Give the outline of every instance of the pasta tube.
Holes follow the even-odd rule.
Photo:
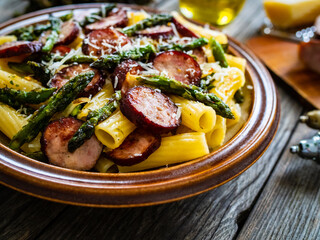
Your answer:
[[[43,88],[41,85],[41,84],[34,80],[28,80],[24,78],[22,78],[14,74],[12,74],[2,70],[0,70],[0,87],[2,88],[7,87],[15,89],[20,90],[30,91],[39,88]]]
[[[110,117],[96,126],[95,130],[95,134],[96,136],[102,144],[112,149],[119,147],[124,140],[136,127],[133,123],[128,120],[121,112],[122,111],[118,110],[112,114]]]
[[[181,97],[173,96],[171,96],[172,101],[177,104],[177,106],[181,108],[181,112],[182,124],[191,129],[198,132],[208,132],[213,129],[216,119],[216,114],[214,110],[210,107],[205,105],[202,103],[185,99]]]
[[[216,74],[221,76],[220,79],[213,82],[214,88],[209,91],[215,94],[221,98],[226,102],[229,102],[233,97],[236,91],[244,85],[245,81],[244,73],[239,69],[234,67],[232,68],[223,69],[220,73]]]
[[[104,157],[100,157],[97,162],[94,168],[98,171],[102,173],[104,173],[108,172],[108,171],[111,167],[115,165],[112,161]]]
[[[1,45],[7,42],[17,41],[17,37],[13,35],[9,35],[5,36],[0,36],[0,45]]]
[[[118,166],[119,172],[131,172],[160,167],[170,164],[174,164],[183,162],[191,160],[205,155],[209,153],[209,151],[206,140],[205,134],[200,132],[194,132],[192,133],[186,133],[167,137],[163,137],[161,141],[161,146],[144,161],[138,164],[130,166]]]
[[[0,103],[0,131],[4,133],[9,139],[12,139],[14,135],[22,129],[22,127],[28,123],[28,121],[26,117],[18,112],[14,109],[7,105],[2,103]],[[40,151],[41,146],[40,143],[40,135],[41,137],[40,133],[34,140],[29,143],[24,144],[21,148],[24,151],[28,153],[31,152]]]
[[[78,115],[78,118],[82,120],[85,120],[89,112],[89,111],[94,110],[100,109],[101,108],[107,103],[114,92],[112,84],[110,81],[107,81],[106,83],[100,91],[86,104]]]
[[[206,137],[209,148],[214,148],[222,145],[224,141],[226,134],[227,127],[226,126],[226,119],[220,116],[217,116],[216,120],[216,124],[212,131],[206,133]]]
[[[26,125],[28,121],[27,120],[23,115],[19,113],[14,109],[7,105],[2,103],[0,103],[0,116],[1,114],[0,121],[0,131],[4,133],[8,138],[12,139],[15,134],[25,125]]]
[[[225,56],[227,60],[229,66],[231,67],[235,67],[239,69],[244,73],[245,72],[246,60],[244,58],[238,57],[233,56],[228,54],[225,54]]]
[[[129,26],[133,25],[142,20],[146,18],[150,17],[150,15],[144,11],[133,12],[129,11],[128,13],[127,11],[128,21],[129,19],[128,26]]]
[[[231,109],[232,112],[234,116],[234,119],[227,119],[226,122],[228,128],[236,124],[240,121],[241,115],[241,108],[239,104],[235,103],[235,102],[233,99],[229,101],[228,104]]]

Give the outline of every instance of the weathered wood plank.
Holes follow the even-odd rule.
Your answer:
[[[281,159],[261,195],[248,220],[244,226],[240,234],[238,239],[316,239],[320,239],[320,190],[319,186],[320,180],[320,166],[311,161],[304,160],[295,155],[289,154],[289,146],[297,143],[302,139],[310,138],[317,132],[308,128],[304,125],[300,124],[288,146],[284,149],[284,153]]]
[[[41,200],[18,192],[10,189],[3,186],[0,186],[0,233],[0,239],[33,239],[66,207],[65,205],[51,202],[45,200]]]

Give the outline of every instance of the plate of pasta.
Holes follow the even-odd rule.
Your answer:
[[[59,7],[27,14],[0,25],[0,183],[34,196],[60,202],[86,206],[113,207],[145,206],[178,200],[198,194],[220,185],[242,173],[258,159],[269,145],[276,131],[279,120],[279,105],[274,84],[266,69],[252,53],[239,43],[214,29],[186,19],[176,12],[161,13],[149,8],[112,3],[108,4],[84,4]]]

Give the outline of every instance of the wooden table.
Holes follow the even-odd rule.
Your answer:
[[[266,152],[251,168],[235,179],[209,192],[181,201],[156,206],[124,209],[105,209],[71,206],[38,199],[15,191],[0,185],[0,239],[132,239],[263,239],[320,239],[320,167],[313,162],[304,160],[289,153],[289,147],[302,139],[310,137],[317,132],[297,122],[299,116],[307,110],[287,88],[281,81],[274,76],[281,100],[282,115],[280,125],[274,140]],[[256,34],[263,21],[264,15],[262,4],[262,0],[248,0],[240,15],[232,24],[225,28],[225,32],[242,42]],[[16,11],[21,11],[26,4],[24,0],[0,0],[0,21],[6,20]],[[150,5],[166,11],[178,9],[178,1],[166,0],[157,0]]]

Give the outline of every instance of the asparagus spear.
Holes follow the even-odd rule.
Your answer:
[[[70,116],[74,117],[78,117],[77,116],[82,108],[83,108],[84,104],[80,104],[78,105],[74,108],[70,114]]]
[[[128,36],[130,37],[134,35],[136,32],[144,29],[150,27],[154,27],[152,26],[167,24],[167,23],[172,21],[173,17],[172,15],[166,14],[155,14],[148,18],[144,19],[133,25],[123,28],[122,31],[124,33]]]
[[[52,24],[39,24],[35,26],[32,25],[27,27],[20,28],[12,32],[12,34],[16,36],[19,39],[17,40],[22,40],[31,41],[36,40],[39,35],[45,31],[50,30],[52,26],[50,25]],[[70,20],[73,16],[73,12],[71,10],[71,12],[67,14],[60,17],[60,20],[65,21],[66,21]]]
[[[42,25],[32,26],[24,27],[16,30],[11,33],[12,34],[16,36],[18,40],[32,41],[36,39],[42,32],[50,29],[50,25],[48,24],[40,24]]]
[[[28,61],[26,62],[19,63],[15,62],[8,62],[8,66],[12,69],[16,71],[25,75],[33,75],[35,79],[39,80],[45,87],[47,83],[51,78],[53,74],[50,71],[44,64],[35,62],[33,61]]]
[[[152,54],[156,52],[154,46],[149,44],[149,45],[144,46],[136,48],[123,52],[119,52],[114,54],[106,55],[105,55],[101,57],[96,61],[91,64],[92,67],[103,68],[109,69],[114,67],[118,64],[123,60],[129,59],[136,60],[145,60],[149,59],[150,54]]]
[[[215,73],[214,72],[205,77],[201,79],[200,84],[200,88],[207,92],[211,89],[215,87],[211,84],[214,80],[213,76],[214,76]]]
[[[112,9],[116,7],[116,4],[114,3],[109,3],[101,6],[101,8],[99,12],[93,13],[90,15],[85,17],[85,19],[79,23],[81,27],[82,26],[83,27],[87,25],[95,22],[99,20],[101,16],[102,17],[106,17]]]
[[[219,61],[220,66],[225,68],[229,66],[228,65],[224,52],[224,51],[220,43],[214,39],[211,39],[210,42],[210,46],[212,50],[213,55],[215,59],[215,61]]]
[[[174,43],[165,45],[161,45],[158,47],[159,51],[177,50],[178,51],[188,51],[196,48],[201,47],[208,44],[208,40],[204,38],[199,38],[185,44],[180,44]]]
[[[51,15],[49,19],[51,27],[51,32],[47,39],[45,44],[43,48],[42,47],[42,52],[50,52],[59,38],[59,35],[62,22],[59,18],[56,18],[52,16]]]
[[[64,22],[68,21],[73,18],[74,14],[73,16],[73,11],[70,11],[70,12],[60,17],[59,16],[60,20],[62,20]]]
[[[53,115],[57,112],[61,111],[72,102],[83,89],[87,86],[94,76],[93,70],[88,72],[84,73],[77,76],[68,81],[64,86],[60,88],[56,94],[50,97],[48,104],[39,109],[33,116],[29,122],[14,136],[9,145],[13,150],[18,150],[26,142],[32,141],[45,126],[50,120]]]
[[[140,76],[136,79],[145,84],[153,86],[160,89],[161,91],[169,93],[178,95],[190,100],[193,100],[201,102],[208,106],[212,107],[216,112],[217,114],[230,119],[234,119],[234,115],[232,114],[231,110],[228,105],[223,102],[219,97],[212,93],[206,93],[199,87],[192,85],[187,85],[173,79],[168,78],[161,76]]]
[[[25,106],[16,100],[12,98],[11,98],[4,94],[0,94],[0,102],[4,103],[8,105],[17,110],[19,109],[23,109],[25,114],[30,114],[34,112],[34,109]]]
[[[90,112],[87,117],[87,121],[81,125],[81,126],[71,139],[69,140],[68,147],[69,152],[73,152],[78,148],[88,139],[94,134],[94,129],[97,124],[102,121],[103,121],[109,117],[117,108],[119,104],[119,102],[121,98],[121,93],[120,91],[116,91],[110,100],[101,108]]]
[[[5,87],[7,88],[0,88],[0,96],[5,96],[11,99],[13,99],[21,103],[37,104],[41,103],[45,101],[53,94],[56,89],[57,88],[42,89],[39,91],[29,91],[29,92],[21,90],[17,90],[9,88]]]
[[[244,101],[244,96],[243,89],[241,88],[239,89],[235,92],[234,99],[236,103],[243,103]]]

